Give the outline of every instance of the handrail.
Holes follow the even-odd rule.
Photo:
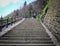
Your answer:
[[[14,17],[3,19],[5,18],[1,19],[3,18],[0,18],[0,30],[1,32],[4,27],[8,28],[9,25],[11,25],[12,27],[13,23],[14,23],[22,19],[24,17],[22,16],[17,16],[19,17]]]

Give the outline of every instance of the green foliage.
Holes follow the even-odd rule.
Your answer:
[[[41,16],[41,14],[38,14],[36,17],[38,20]]]
[[[30,18],[32,15],[31,16],[32,12],[31,14],[32,6],[31,4],[28,8],[28,10],[25,14],[25,18]]]
[[[48,3],[43,10],[43,14],[46,14],[48,9]]]
[[[45,7],[43,8],[42,13],[43,14],[38,14],[36,18],[41,18],[41,16],[47,13],[49,4],[50,4],[51,0],[47,0],[47,3]]]
[[[28,10],[32,10],[32,5],[30,5]]]
[[[30,17],[31,15],[32,5],[30,5],[28,9],[29,13]]]
[[[41,14],[46,14],[47,13],[49,4],[50,0],[47,0],[47,3],[43,10],[43,13]]]
[[[6,19],[3,19],[2,24],[5,25],[6,23]]]
[[[25,18],[29,18],[29,13],[26,13],[25,16]]]

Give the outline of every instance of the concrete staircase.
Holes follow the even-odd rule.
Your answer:
[[[51,40],[51,39],[45,31],[45,30],[42,26],[38,20],[29,18],[25,18],[27,19],[25,21],[14,28],[6,34],[4,36],[0,37],[0,46],[55,46]]]

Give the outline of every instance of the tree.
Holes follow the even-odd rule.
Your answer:
[[[25,0],[24,4],[24,8],[23,6],[24,10],[24,16],[26,16],[26,10],[25,12],[27,3]]]
[[[16,11],[16,16],[19,16],[19,10]]]
[[[39,10],[43,10],[47,3],[47,0],[37,0],[36,4],[37,3],[38,4],[38,8]]]
[[[27,4],[27,3],[25,0],[24,4],[24,8]]]
[[[31,12],[33,9],[32,10],[32,5],[30,5],[28,9],[30,17],[31,17]]]

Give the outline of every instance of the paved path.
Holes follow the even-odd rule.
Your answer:
[[[51,39],[47,33],[46,34],[45,30],[39,21],[39,20],[28,18],[26,18],[24,22],[18,25],[6,34],[0,38],[0,46],[55,46],[51,40]]]

